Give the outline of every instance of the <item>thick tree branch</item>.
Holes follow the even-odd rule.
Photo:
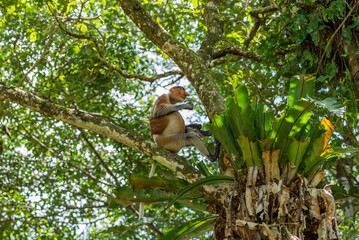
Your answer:
[[[138,0],[117,0],[118,3],[125,13],[152,42],[169,56],[178,66],[184,73],[195,89],[208,113],[217,114],[225,110],[226,106],[224,101],[220,94],[216,85],[208,69],[208,65],[204,62],[202,58],[182,44],[164,29],[145,9]]]
[[[219,12],[219,7],[222,2],[223,1],[215,0],[208,0],[204,10],[206,26],[207,26],[207,31],[204,39],[198,52],[198,53],[203,59],[206,62],[210,61],[215,48],[217,43],[218,43],[221,38],[223,34],[223,22],[221,18],[221,16]]]
[[[121,143],[133,148],[138,151],[142,152],[146,155],[151,156],[157,161],[174,171],[186,179],[190,179],[195,176],[189,177],[196,172],[193,168],[185,163],[179,158],[171,159],[166,156],[169,152],[162,149],[152,142],[146,140],[139,136],[109,122],[101,118],[92,115],[84,111],[64,107],[47,101],[27,92],[6,85],[0,82],[0,100],[14,102],[44,115],[70,124],[77,127],[86,129],[101,134]]]
[[[154,143],[143,138],[138,135],[98,117],[92,115],[84,111],[64,107],[44,100],[35,95],[13,87],[8,86],[0,82],[0,101],[7,101],[19,104],[34,111],[38,112],[44,115],[72,125],[79,128],[83,128],[108,137],[118,142],[126,145],[150,157],[159,163],[165,166],[183,178],[190,183],[194,182],[204,177],[204,176],[186,162],[182,160],[179,156],[175,157],[168,151],[158,146]],[[211,186],[204,186],[203,189],[205,194],[210,195],[220,195],[228,190],[226,184]],[[224,200],[220,198],[219,201]]]
[[[213,54],[213,59],[221,58],[222,57],[228,55],[226,54],[231,54],[243,57],[254,60],[255,61],[260,62],[262,61],[262,57],[261,56],[241,49],[236,47],[231,47],[219,51]]]

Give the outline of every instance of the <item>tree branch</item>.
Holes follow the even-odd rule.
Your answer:
[[[35,95],[13,87],[8,86],[1,82],[0,83],[0,101],[7,101],[16,103],[44,115],[72,125],[76,127],[86,129],[108,137],[118,142],[128,146],[150,157],[154,160],[168,168],[172,171],[176,173],[190,183],[194,182],[205,177],[185,161],[180,158],[179,156],[173,157],[173,154],[163,148],[158,146],[154,143],[145,139],[140,136],[103,119],[92,115],[82,110],[67,108],[44,100]],[[214,186],[209,185],[203,186],[203,192],[208,195],[214,196],[216,194],[220,195],[221,192],[229,190],[227,184],[222,184]],[[219,199],[220,201],[224,199]]]
[[[240,56],[236,56],[230,59],[228,59],[224,58],[213,61],[209,64],[209,67],[212,68],[217,66],[220,65],[224,64],[228,62],[234,62],[239,61],[243,58]]]
[[[101,17],[101,14],[93,17],[81,17],[81,16],[74,18],[70,17],[58,16],[58,18],[65,19],[67,21],[71,21],[86,20],[92,20],[97,19]]]
[[[249,13],[251,16],[258,18],[258,15],[261,14],[272,12],[278,10],[278,7],[274,5],[271,5],[263,8],[251,10]]]
[[[257,33],[257,32],[259,28],[259,27],[265,22],[257,18],[255,18],[255,22],[253,27],[252,27],[250,32],[249,32],[248,36],[245,40],[243,44],[243,48],[246,49],[247,49],[250,43],[253,39]]]
[[[205,62],[211,61],[212,55],[217,44],[221,38],[223,34],[223,22],[221,18],[221,16],[219,12],[219,7],[222,2],[218,0],[209,0],[205,6],[204,15],[205,13],[205,20],[207,28],[207,31],[204,39],[198,52],[198,53],[202,58]]]
[[[146,227],[147,226],[153,231],[160,236],[164,235],[163,234],[157,227],[152,224],[154,223],[145,223]],[[139,214],[133,206],[130,205],[125,208],[129,210],[136,216],[140,215]]]
[[[258,86],[251,76],[251,75],[245,61],[245,58],[243,58],[243,65],[250,81],[254,87],[257,92],[259,96],[261,101],[269,106],[269,105],[276,109],[274,115],[276,116],[279,110],[277,106],[271,101],[267,100],[264,98],[263,97]]]
[[[208,70],[208,66],[202,58],[191,50],[186,47],[165,30],[147,11],[138,0],[117,0],[118,3],[125,13],[152,42],[172,59],[184,73],[195,89],[208,113],[217,114],[225,110],[226,106],[222,96],[220,94],[217,86],[214,81],[212,76]]]
[[[76,209],[81,210],[91,208],[101,208],[108,207],[108,203],[106,203],[102,205],[90,205],[81,207],[75,206],[69,206],[67,205],[63,206],[67,209],[65,210],[72,209]]]
[[[255,18],[255,22],[243,44],[243,49],[247,49],[250,43],[253,39],[257,33],[259,27],[265,23],[265,20],[261,18],[259,18],[259,14],[263,14],[271,12],[278,10],[278,7],[274,5],[272,5],[270,6],[258,9],[255,9],[249,12],[250,15]]]
[[[43,51],[40,57],[36,63],[30,68],[18,82],[16,86],[17,87],[21,86],[24,81],[27,77],[30,72],[31,72],[40,64],[42,60],[46,58],[49,55],[46,55],[48,49],[54,35],[57,30],[57,26],[56,28],[54,24],[50,31],[50,34],[47,42],[45,43]],[[5,103],[0,109],[0,116],[2,116],[3,111],[6,109],[7,105],[7,103]]]
[[[320,60],[319,60],[317,69],[314,75],[317,75],[319,72],[323,61],[327,51],[330,45],[334,39],[335,36],[344,25],[345,23],[349,18],[359,4],[359,2],[358,0],[355,4],[344,19],[343,20],[339,26],[336,30],[332,35],[329,40],[324,51],[321,56]]]
[[[236,47],[231,47],[219,51],[213,54],[213,59],[221,58],[222,57],[228,55],[226,54],[231,54],[243,57],[254,60],[255,61],[260,62],[262,61],[262,57],[261,56],[241,49]]]
[[[120,187],[121,185],[118,181],[118,180],[114,174],[108,167],[100,155],[96,150],[90,141],[89,141],[84,132],[82,129],[80,129],[81,135],[89,146],[93,152],[99,160],[101,164],[107,172],[114,180],[115,181],[117,186]]]
[[[138,74],[129,74],[125,72],[118,67],[112,64],[107,61],[98,41],[93,37],[82,34],[73,33],[67,29],[60,23],[59,19],[60,17],[55,14],[51,9],[50,6],[48,6],[54,17],[57,22],[58,25],[61,29],[63,31],[68,35],[75,38],[80,39],[85,39],[91,41],[95,46],[96,50],[99,54],[98,57],[105,65],[114,70],[122,76],[122,77],[127,78],[132,78],[139,79],[143,81],[151,82],[151,83],[158,79],[167,77],[173,75],[178,75],[182,76],[184,75],[182,71],[171,71],[150,77],[148,77]],[[100,35],[101,35],[101,31],[100,33],[97,28],[96,29],[93,25],[89,25],[95,28]],[[102,38],[104,40],[103,35]]]
[[[37,143],[43,148],[47,149],[48,150],[56,157],[66,163],[75,168],[79,170],[83,173],[89,178],[95,181],[96,182],[112,187],[114,187],[114,185],[112,185],[99,179],[98,179],[88,171],[80,166],[77,165],[69,161],[64,160],[64,157],[61,155],[56,154],[53,150],[48,147],[36,137],[30,133],[25,129],[25,130],[33,140]]]
[[[35,95],[13,87],[8,86],[0,82],[0,100],[13,102],[52,118],[68,123],[76,127],[86,129],[108,137],[118,142],[133,148],[138,151],[141,152],[157,161],[191,182],[201,176],[199,175],[193,167],[192,167],[179,158],[172,159],[167,156],[170,152],[159,147],[153,142],[145,140],[142,137],[101,118],[94,116],[87,112],[80,110],[67,108],[44,100]]]
[[[100,58],[100,59],[105,65],[114,70],[122,76],[122,77],[127,78],[137,79],[148,82],[152,83],[153,82],[156,80],[163,78],[168,77],[172,75],[180,75],[180,77],[183,77],[184,73],[181,71],[171,71],[157,75],[151,76],[153,77],[148,77],[138,74],[130,74],[126,73],[123,71],[118,67],[110,63],[105,59],[104,58]]]

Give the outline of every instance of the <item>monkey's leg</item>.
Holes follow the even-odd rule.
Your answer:
[[[210,159],[212,160],[213,156],[209,151],[205,145],[197,134],[193,132],[189,132],[189,133],[182,134],[168,135],[163,135],[157,136],[155,140],[157,144],[171,151],[177,152],[184,147],[189,146],[193,146],[197,148],[202,154],[206,156]]]
[[[200,124],[191,124],[186,126],[186,133],[194,132],[194,133],[198,134],[198,135],[200,138],[207,137],[211,136],[211,133],[208,131],[201,130],[202,125]]]

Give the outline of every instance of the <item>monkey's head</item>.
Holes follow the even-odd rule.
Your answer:
[[[189,92],[188,94],[183,87],[179,86],[175,86],[170,89],[170,93],[169,95],[171,98],[172,99],[176,102],[182,102],[187,98],[185,97],[189,96]]]

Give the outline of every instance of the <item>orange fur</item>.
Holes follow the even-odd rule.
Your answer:
[[[156,111],[163,106],[171,104],[175,104],[179,102],[183,102],[189,94],[185,91],[183,87],[178,86],[170,89],[170,93],[161,95],[156,101],[152,109],[151,113],[150,122],[150,126],[151,134],[158,145],[162,146],[166,146],[166,141],[161,141],[159,137],[157,140],[157,135],[166,135],[166,136],[174,134],[185,134],[186,128],[183,118],[179,112],[174,112],[162,117],[157,118],[153,117]],[[174,148],[170,146],[171,150]],[[168,147],[165,148],[169,149]]]
[[[185,134],[185,123],[180,113],[178,112],[174,112],[162,117],[156,118],[155,119],[154,114],[161,106],[178,103],[179,102],[183,102],[189,94],[185,91],[183,87],[178,86],[170,89],[170,93],[161,95],[156,101],[154,106],[151,112],[150,123],[150,127],[151,135],[158,135],[165,134],[163,135],[181,134]],[[155,138],[155,140],[159,145],[164,146],[166,142],[161,142],[159,139],[157,142]]]
[[[201,125],[197,126],[199,124],[190,124],[186,129],[185,122],[178,110],[187,109],[193,110],[193,103],[176,104],[183,102],[189,94],[185,91],[183,87],[178,86],[170,89],[170,93],[160,96],[156,101],[151,111],[150,124],[151,135],[156,143],[168,150],[176,152],[187,146],[195,146],[203,155],[208,157],[212,162],[216,159],[218,155],[212,155],[202,141],[200,137],[210,136],[204,131],[200,131]]]

